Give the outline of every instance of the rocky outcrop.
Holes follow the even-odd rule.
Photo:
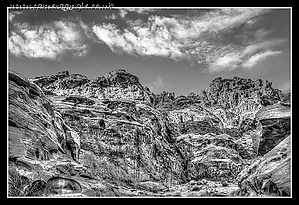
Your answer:
[[[270,151],[273,148],[280,142],[289,135],[290,135],[291,127],[291,114],[290,107],[281,105],[279,104],[274,104],[276,105],[268,106],[262,109],[256,114],[256,118],[261,124],[263,129],[263,133],[259,140],[259,147],[258,151],[259,155],[263,155]]]
[[[202,94],[204,101],[208,100],[210,105],[218,105],[224,108],[231,108],[236,106],[240,103],[243,98],[259,98],[261,102],[264,106],[276,103],[280,100],[280,93],[282,92],[276,89],[272,88],[272,83],[270,82],[259,79],[255,81],[249,79],[245,79],[236,76],[230,79],[223,79],[220,77],[214,79],[204,91]]]
[[[290,92],[281,96],[281,100],[280,103],[285,106],[290,106],[291,104],[291,93]]]
[[[155,94],[141,85],[137,77],[123,70],[116,70],[91,80],[80,74],[71,74],[65,71],[49,76],[43,76],[28,80],[17,73],[9,72],[9,167],[27,180],[21,192],[26,196],[35,196],[42,191],[44,196],[226,196],[236,194],[243,196],[258,196],[278,187],[279,192],[273,191],[280,196],[290,195],[285,181],[289,175],[286,159],[290,158],[285,148],[291,144],[286,140],[290,134],[290,95],[285,95],[272,88],[270,83],[259,80],[253,81],[236,77],[229,79],[216,78],[201,94],[192,93],[187,96],[176,96],[172,93],[166,92]],[[261,186],[255,184],[258,177],[258,184],[267,178],[266,170],[273,170],[273,179]],[[278,160],[274,160],[277,152],[284,152]],[[285,175],[280,183],[277,172],[282,171],[281,175]],[[36,193],[36,186],[41,191]],[[257,187],[252,189],[250,183]]]
[[[186,161],[186,170],[189,180],[196,180],[205,179],[215,181],[233,181],[237,175],[242,169],[244,165],[242,157],[238,154],[237,150],[239,145],[235,143],[233,138],[225,134],[219,135],[205,134],[207,135],[183,135],[179,137],[178,142],[179,147],[184,156],[184,158]]]
[[[171,92],[163,91],[160,93],[155,95],[154,98],[154,107],[157,108],[169,110],[174,108],[173,102],[175,101],[175,93]]]
[[[76,132],[67,125],[64,122],[61,118],[60,114],[54,111],[51,104],[52,104],[37,85],[28,81],[20,75],[9,71],[9,153],[9,157],[13,159],[23,157],[35,160],[47,160],[52,159],[57,154],[61,154],[74,153],[71,158],[77,159],[80,148],[79,138]]]
[[[180,157],[166,140],[168,136],[163,116],[158,112],[146,104],[137,104],[131,101],[116,100],[112,101],[108,100],[103,101],[94,99],[94,105],[76,104],[65,99],[55,100],[56,109],[61,113],[65,121],[75,130],[79,133],[80,137],[81,148],[86,151],[79,160],[79,162],[89,167],[102,167],[96,170],[98,176],[107,177],[106,180],[114,181],[123,185],[131,184],[132,186],[138,183],[154,180],[162,182],[167,180],[167,175],[172,176],[175,184],[184,179],[181,175],[182,169],[180,162]],[[95,160],[90,161],[86,161],[86,155]]]
[[[55,75],[38,77],[30,80],[40,86],[44,92],[54,94],[60,96],[68,96],[72,95],[83,96],[88,98],[105,99],[116,99],[133,100],[140,101],[144,103],[149,104],[153,103],[153,100],[151,94],[148,89],[144,88],[140,83],[138,77],[131,74],[122,69],[118,69],[120,70],[115,70],[102,76],[96,78],[90,81],[87,77],[80,74],[70,74],[66,71],[61,72]]]
[[[253,119],[255,115],[262,107],[274,104],[280,102],[281,91],[273,88],[270,82],[259,79],[255,81],[248,79],[244,79],[236,76],[230,79],[223,79],[219,77],[213,80],[206,89],[202,91],[201,96],[205,105],[210,108],[210,111],[218,117],[222,121],[225,128],[239,127],[244,120],[249,119]]]
[[[261,158],[257,160],[239,174],[237,178],[240,188],[239,190],[234,193],[238,196],[291,196],[291,136],[288,136],[270,151]]]

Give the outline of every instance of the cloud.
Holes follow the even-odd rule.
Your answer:
[[[225,56],[219,58],[214,62],[210,63],[209,68],[209,72],[211,73],[218,72],[226,70],[231,70],[238,66],[241,60],[240,59],[240,55],[235,53],[231,53],[224,55]]]
[[[86,55],[88,49],[86,44],[82,43],[82,37],[81,33],[78,28],[78,25],[72,22],[64,21],[54,21],[53,23],[36,26],[32,26],[27,23],[15,23],[14,25],[16,29],[12,31],[10,36],[8,40],[9,42],[8,48],[11,53],[17,56],[31,58],[41,58],[53,60],[58,59],[60,55],[69,51],[75,56],[82,56]]]
[[[119,14],[124,20],[124,17],[128,14],[126,13],[133,12],[137,13],[141,15],[146,15],[150,13],[151,12],[153,12],[157,10],[153,8],[143,7],[125,7],[120,9],[119,10]]]
[[[250,24],[250,26],[257,22],[257,16],[270,11],[265,9],[245,8],[238,8],[236,9],[222,9],[206,10],[202,15],[196,16],[176,16],[166,17],[154,15],[149,16],[147,23],[140,20],[127,20],[128,27],[122,30],[114,24],[97,24],[93,25],[92,30],[99,40],[107,45],[114,52],[125,52],[131,55],[156,56],[170,58],[176,60],[186,59],[192,62],[196,61],[206,66],[206,71],[211,73],[232,70],[244,65],[248,68],[254,64],[255,57],[251,60],[247,60],[257,53],[271,50],[275,47],[282,45],[285,41],[281,39],[266,39],[272,32],[264,29],[258,29],[254,34],[253,41],[249,44],[245,45],[223,44],[219,40],[224,33],[228,33],[234,28],[243,24]],[[145,9],[129,9],[120,9],[119,13],[124,19],[128,12],[145,13],[149,11]],[[265,59],[260,56],[259,60]]]
[[[101,25],[93,25],[92,29],[96,36],[103,42],[109,46],[112,51],[117,52],[120,50],[124,51],[130,54],[136,54],[150,56],[152,55],[165,57],[170,56],[171,58],[175,58],[181,55],[180,50],[176,47],[175,42],[171,42],[170,39],[169,32],[162,28],[158,31],[154,33],[147,28],[141,27],[136,27],[135,32],[124,29],[124,33],[113,24],[103,24]]]
[[[246,61],[243,63],[243,67],[248,68],[252,68],[252,67],[256,66],[257,63],[271,56],[273,56],[277,55],[281,53],[281,51],[276,51],[266,50],[268,51],[258,53],[252,56]]]
[[[175,87],[169,84],[162,80],[163,79],[159,76],[158,75],[153,83],[146,84],[146,85],[152,92],[157,93],[162,92],[164,90],[178,90]]]
[[[156,80],[154,83],[155,87],[160,88],[164,88],[165,86],[165,84],[162,80],[160,76],[158,76],[157,75]]]
[[[15,16],[18,15],[22,14],[22,12],[20,11],[9,11],[8,14],[8,18],[10,22],[12,22]]]
[[[256,29],[254,25],[259,24],[260,16],[270,10],[254,8],[212,9],[199,10],[201,11],[195,15],[171,15],[167,17],[156,15],[150,15],[146,18],[138,19],[130,19],[126,17],[129,12],[134,12],[142,15],[149,14],[156,10],[149,8],[121,8],[117,12],[103,18],[110,19],[117,19],[117,14],[126,22],[125,27],[116,25],[117,21],[113,23],[91,23],[87,24],[79,18],[56,21],[45,24],[33,26],[26,23],[21,23],[13,22],[14,29],[12,29],[9,39],[9,50],[13,55],[31,58],[35,58],[58,59],[60,55],[67,52],[77,56],[83,56],[87,54],[88,50],[88,42],[104,44],[108,46],[113,52],[118,53],[124,52],[130,55],[150,56],[154,56],[176,60],[186,60],[192,63],[196,62],[205,66],[205,71],[211,73],[229,71],[243,67],[246,68],[252,68],[258,63],[270,56],[276,55],[281,52],[279,47],[285,45],[286,39],[270,38],[272,31],[261,28]],[[242,44],[235,44],[233,40],[226,41],[225,36],[229,36],[234,39],[233,29],[238,28],[247,28],[236,35],[247,37]],[[13,19],[16,14],[11,13],[9,18]]]
[[[124,9],[120,9],[119,12],[120,17],[123,19],[125,19],[126,14],[127,16],[128,11]]]
[[[212,50],[206,55],[209,55],[205,58],[205,62],[207,66],[205,70],[206,72],[213,73],[226,71],[230,71],[239,68],[243,68],[247,69],[252,68],[259,62],[266,59],[267,57],[276,55],[282,53],[282,51],[274,49],[278,46],[280,46],[286,41],[282,39],[271,39],[269,40],[262,41],[246,46],[240,46],[238,47],[230,45],[225,46],[219,49]]]
[[[151,12],[156,11],[156,9],[150,8],[127,8],[125,9],[131,12],[135,12],[139,14],[144,15],[149,14]]]
[[[110,14],[112,15],[106,16],[105,15],[105,19],[111,20],[115,20],[117,17],[115,13]]]
[[[282,45],[285,41],[286,40],[280,39],[271,39],[269,40],[258,42],[248,46],[243,50],[242,55],[246,55],[254,53],[262,50],[269,49],[269,48]]]
[[[108,23],[109,24],[104,24],[100,26],[95,25],[91,28],[94,33],[98,38],[100,40],[109,46],[109,47],[112,51],[117,52],[117,48],[122,48],[122,50],[128,52],[126,53],[131,53],[133,49],[131,45],[125,40],[124,36],[120,34],[120,30],[118,30],[114,24]]]
[[[156,24],[161,25],[170,25],[172,31],[177,38],[196,38],[204,34],[209,33],[217,33],[229,31],[231,29],[242,24],[255,17],[268,11],[265,9],[259,9],[237,8],[234,9],[223,9],[211,10],[202,15],[189,18],[174,18],[156,17]]]

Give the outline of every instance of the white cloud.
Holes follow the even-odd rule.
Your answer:
[[[114,24],[104,24],[100,26],[94,25],[92,28],[92,30],[98,38],[100,40],[109,46],[110,49],[115,52],[118,51],[115,49],[120,48],[122,48],[124,52],[125,51],[129,53],[131,53],[133,49],[131,45],[125,40],[124,36],[120,34],[120,30],[118,30]]]
[[[92,30],[99,40],[108,45],[114,52],[122,51],[135,55],[168,57],[175,60],[186,59],[192,61],[196,60],[199,63],[205,64],[207,67],[206,71],[211,72],[215,72],[235,69],[242,64],[243,60],[258,52],[266,50],[276,45],[280,45],[283,41],[279,39],[263,40],[270,32],[261,29],[256,33],[256,37],[261,41],[251,45],[242,47],[238,47],[230,44],[226,45],[222,45],[213,40],[212,36],[218,33],[225,32],[239,25],[250,22],[252,18],[256,18],[250,23],[253,24],[256,20],[257,16],[268,11],[265,9],[255,9],[241,8],[239,9],[224,9],[210,10],[199,16],[188,17],[184,16],[178,16],[166,17],[154,15],[149,16],[147,22],[127,20],[129,27],[122,31],[113,24],[104,24],[94,25]],[[144,13],[148,10],[137,8],[128,8],[124,9],[120,9],[119,13],[123,19],[130,12]]]
[[[18,15],[22,14],[22,12],[20,11],[9,11],[8,14],[9,21],[12,22],[15,16]]]
[[[118,14],[121,18],[125,20],[128,27],[122,29],[116,25],[111,23],[93,23],[88,25],[78,18],[72,21],[67,20],[57,21],[48,24],[37,26],[32,26],[27,23],[22,23],[12,22],[16,29],[11,32],[9,39],[9,51],[15,55],[33,58],[39,58],[57,59],[59,55],[68,51],[77,56],[83,56],[87,54],[88,48],[86,44],[86,40],[90,40],[93,42],[106,44],[113,52],[125,52],[131,55],[151,56],[155,56],[177,60],[185,59],[192,62],[197,62],[206,66],[206,71],[211,73],[232,70],[240,67],[251,68],[257,63],[265,59],[269,56],[279,53],[278,47],[284,44],[286,41],[282,39],[267,39],[272,32],[261,28],[253,33],[253,40],[246,45],[222,44],[221,42],[223,34],[240,25],[251,27],[258,22],[260,13],[262,14],[269,11],[265,9],[258,9],[242,8],[205,10],[201,15],[189,16],[178,15],[167,17],[152,15],[148,16],[147,21],[139,19],[132,20],[127,18],[129,11],[145,15],[155,10],[150,8],[120,8],[118,13],[114,13],[109,16],[103,16],[107,19],[116,19]],[[13,19],[13,12],[10,18]]]
[[[158,93],[164,90],[175,90],[177,89],[173,86],[169,84],[162,80],[163,79],[159,76],[158,75],[153,83],[146,84],[146,88],[147,86],[152,92],[157,93]]]
[[[125,15],[129,12],[135,12],[139,14],[144,15],[149,14],[151,12],[156,11],[156,9],[147,7],[125,7],[119,10],[121,11],[119,12],[124,13],[119,15],[123,16],[121,15]]]
[[[209,71],[210,73],[223,71],[224,70],[231,70],[235,68],[240,62],[240,55],[235,53],[231,53],[227,54],[222,57],[221,57],[214,62],[212,62],[209,66]]]
[[[255,43],[246,47],[245,48],[242,53],[242,55],[246,55],[258,52],[262,50],[269,49],[269,48],[281,45],[286,41],[282,39],[269,39],[271,40],[262,41]]]
[[[200,16],[191,18],[172,18],[155,16],[151,18],[155,25],[170,27],[170,29],[177,38],[196,38],[206,33],[213,33],[211,32],[217,33],[222,31],[226,31],[241,24],[246,22],[252,18],[261,14],[268,11],[265,9],[249,9],[224,9],[212,10]]]
[[[87,45],[81,43],[81,35],[75,23],[62,21],[56,21],[48,24],[37,26],[31,26],[27,23],[19,24],[15,24],[16,30],[12,31],[9,40],[9,44],[8,46],[11,53],[17,56],[21,56],[29,58],[33,58],[58,59],[60,55],[67,51],[71,51],[73,55],[78,56],[84,56],[87,52]]]
[[[106,19],[111,20],[115,20],[117,17],[115,13],[110,14],[112,15],[106,16],[105,17]]]
[[[119,12],[120,17],[123,19],[125,19],[125,17],[127,14],[129,12],[124,9],[120,9]]]
[[[152,55],[164,57],[169,56],[175,58],[181,55],[179,50],[174,43],[170,41],[170,37],[168,31],[164,29],[160,29],[155,33],[151,31],[147,28],[135,28],[136,32],[134,33],[126,29],[122,32],[113,24],[104,24],[102,25],[94,25],[92,28],[93,31],[98,38],[110,47],[112,51],[116,52],[117,50],[114,48],[122,49],[122,50],[131,54],[135,53],[136,54],[150,56]]]
[[[252,56],[246,61],[243,63],[243,67],[247,68],[251,68],[253,67],[259,62],[271,56],[273,56],[277,55],[281,53],[281,51],[276,51],[266,50],[268,51],[258,53]]]

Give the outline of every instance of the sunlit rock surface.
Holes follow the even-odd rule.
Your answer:
[[[267,195],[290,196],[290,130],[291,111],[290,94],[282,94],[279,90],[272,88],[271,83],[260,80],[254,81],[237,77],[229,79],[216,78],[209,86],[199,94],[191,93],[186,96],[178,96],[166,91],[156,95],[140,84],[139,78],[123,70],[116,70],[91,80],[80,74],[71,74],[65,71],[49,76],[44,76],[28,79],[16,73],[9,72],[9,143],[9,166],[32,183],[21,190],[29,196],[33,196],[37,186],[43,192],[43,196],[80,197],[121,196],[191,197],[232,196],[262,196]],[[265,181],[267,170],[271,173],[271,180]],[[252,189],[248,183],[254,184],[257,188]],[[259,185],[255,185],[257,177]]]
[[[237,178],[240,188],[236,193],[236,195],[241,196],[291,196],[291,136],[288,136],[260,159],[256,159],[255,162],[245,169],[239,174]]]

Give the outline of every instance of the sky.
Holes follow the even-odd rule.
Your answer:
[[[92,79],[117,69],[124,69],[139,78],[141,84],[148,87],[155,93],[166,91],[175,92],[176,96],[181,95],[186,95],[191,92],[199,93],[203,89],[207,87],[211,81],[217,77],[229,78],[237,76],[254,80],[259,79],[267,80],[273,83],[273,87],[286,91],[290,91],[291,71],[291,11],[287,8],[159,8],[139,8],[106,8],[90,10],[21,10],[8,10],[8,41],[7,45],[8,59],[8,69],[15,71],[29,78],[46,75],[51,75],[61,71],[67,70],[71,73],[79,73]]]

